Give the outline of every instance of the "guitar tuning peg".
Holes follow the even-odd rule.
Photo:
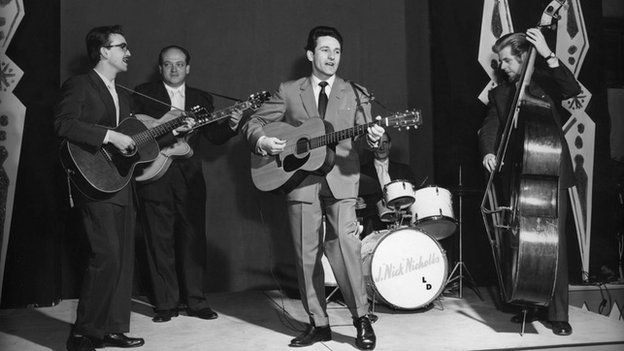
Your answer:
[[[409,130],[410,128],[410,126],[408,126],[407,125],[406,130]]]

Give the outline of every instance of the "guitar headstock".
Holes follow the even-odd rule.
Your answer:
[[[420,109],[414,109],[410,110],[406,110],[405,112],[398,112],[380,119],[379,124],[386,128],[389,127],[393,127],[399,129],[403,128],[408,129],[411,127],[418,128],[422,124],[422,120],[421,113]]]
[[[262,91],[254,94],[250,95],[248,99],[248,103],[251,104],[249,108],[254,110],[257,109],[272,96],[271,95],[270,93],[266,91]]]

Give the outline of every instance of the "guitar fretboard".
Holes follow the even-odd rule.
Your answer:
[[[195,129],[218,120],[228,117],[236,109],[245,110],[254,105],[249,101],[244,101],[223,109],[210,113],[206,112],[204,108],[202,113],[190,113],[190,116],[185,115],[174,119],[157,126],[134,135],[132,137],[137,145],[142,145],[152,141],[161,136],[168,133],[184,124],[186,118],[193,117],[197,123],[192,129]]]
[[[328,145],[337,143],[342,140],[365,134],[367,132],[367,128],[378,122],[369,122],[369,123],[358,125],[353,127],[330,133],[317,137],[311,138],[309,142],[310,144],[310,148],[312,149]]]

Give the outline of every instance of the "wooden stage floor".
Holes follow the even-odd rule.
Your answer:
[[[397,311],[378,305],[375,312],[379,319],[374,325],[378,340],[376,350],[605,350],[624,350],[624,321],[611,318],[573,306],[570,307],[570,322],[574,330],[571,336],[559,337],[539,321],[527,324],[524,335],[520,336],[520,326],[510,322],[511,313],[502,312],[495,307],[491,289],[481,288],[484,300],[480,300],[471,289],[464,289],[464,295],[461,299],[455,294],[446,293],[441,295],[432,308],[426,311]],[[299,333],[307,319],[299,300],[285,297],[278,291],[249,291],[250,292],[210,294],[211,305],[220,315],[219,319],[208,321],[182,315],[166,323],[152,323],[152,307],[139,300],[134,300],[130,335],[144,337],[147,343],[138,350],[294,350],[287,346],[290,339]],[[26,309],[0,310],[0,350],[65,350],[64,344],[75,314],[77,300],[66,300],[53,307]],[[355,350],[354,341],[355,329],[352,325],[348,310],[338,303],[332,301],[328,307],[334,340],[306,347],[302,350]]]

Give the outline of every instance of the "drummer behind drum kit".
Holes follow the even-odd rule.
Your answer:
[[[388,229],[371,233],[362,240],[363,271],[369,297],[374,302],[378,300],[396,309],[416,309],[426,307],[442,293],[447,279],[448,265],[445,252],[437,241],[448,237],[456,231],[457,225],[453,212],[451,193],[446,189],[436,186],[429,186],[416,190],[412,184],[405,180],[395,180],[385,185],[383,192],[383,199],[377,203],[378,214],[382,222],[388,223]]]

